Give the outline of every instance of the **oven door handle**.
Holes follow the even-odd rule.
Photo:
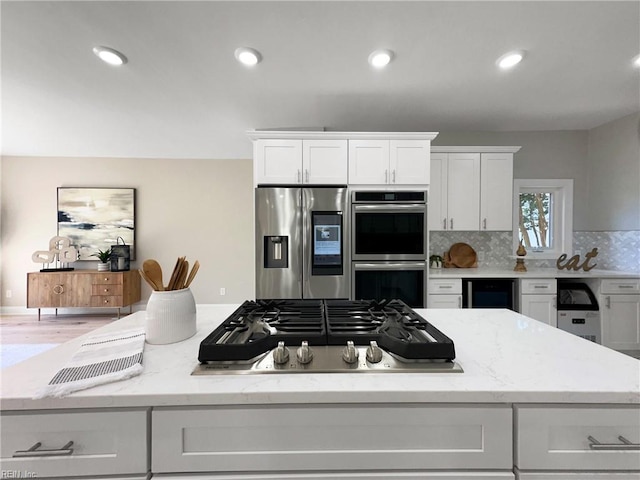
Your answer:
[[[396,204],[392,205],[384,204],[386,205],[381,204],[379,205],[353,205],[354,211],[383,211],[392,213],[395,212],[426,212],[426,204]]]
[[[401,269],[405,270],[410,269],[415,270],[426,269],[426,262],[412,262],[392,263],[386,262],[384,263],[354,263],[353,265],[355,270],[396,270]]]

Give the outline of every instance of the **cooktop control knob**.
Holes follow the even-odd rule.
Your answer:
[[[285,347],[284,341],[279,341],[277,346],[273,353],[273,357],[274,363],[280,365],[284,364],[288,362],[290,357],[289,351],[287,347]]]
[[[349,364],[353,364],[358,361],[359,353],[355,347],[353,341],[348,341],[346,346],[343,350],[342,357],[345,362]]]
[[[309,347],[307,341],[303,341],[301,344],[301,347],[298,348],[296,354],[297,359],[300,364],[307,364],[311,362],[313,358],[313,351]]]
[[[369,346],[366,350],[366,358],[368,362],[373,363],[379,363],[382,359],[382,350],[378,346],[376,341],[371,341]]]

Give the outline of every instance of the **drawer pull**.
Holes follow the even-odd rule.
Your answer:
[[[535,285],[534,288],[539,289],[546,289],[550,287],[547,285]]]
[[[618,440],[623,443],[617,444],[609,444],[601,443],[592,436],[588,436],[589,444],[590,449],[595,450],[603,450],[607,451],[616,450],[618,451],[623,450],[640,450],[640,444],[635,444],[631,442],[622,436],[618,436]]]
[[[61,295],[63,292],[64,294],[64,289],[63,285],[55,285],[52,290],[54,294]]]
[[[631,289],[635,288],[635,285],[630,285],[626,284],[628,285],[618,285],[618,288],[625,289]]]
[[[441,285],[437,288],[444,289],[450,289],[454,287],[451,285]]]
[[[42,445],[39,441],[27,450],[14,452],[13,457],[37,457],[60,456],[65,456],[73,454],[73,448],[71,448],[73,441],[69,441],[68,443],[64,445],[61,449],[43,449],[39,450],[39,447]]]

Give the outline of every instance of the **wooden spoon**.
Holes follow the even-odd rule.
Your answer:
[[[165,289],[163,284],[162,271],[161,267],[157,261],[153,259],[148,259],[143,262],[142,270],[151,281],[157,286],[157,290],[163,291]]]
[[[158,290],[158,286],[150,279],[148,277],[141,268],[140,270],[139,268],[139,272],[142,278],[150,285],[153,290]]]
[[[200,265],[198,260],[196,260],[191,270],[185,283],[185,288],[188,288],[193,280],[198,270]]]

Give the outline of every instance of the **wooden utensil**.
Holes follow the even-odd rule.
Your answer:
[[[181,268],[176,285],[177,290],[186,288],[184,286],[187,277],[189,265],[189,261],[183,260],[181,267]]]
[[[198,270],[200,265],[198,260],[196,260],[191,270],[185,283],[185,288],[188,288],[193,280]]]
[[[164,289],[163,279],[162,272],[162,268],[156,260],[152,259],[148,259],[143,262],[142,269],[148,278],[157,286],[157,290],[163,291]]]
[[[168,284],[167,289],[168,290],[173,290],[176,282],[177,276],[179,272],[181,261],[181,257],[178,257]]]
[[[158,290],[158,286],[146,275],[142,269],[140,269],[138,270],[142,278],[150,285],[153,290]]]

